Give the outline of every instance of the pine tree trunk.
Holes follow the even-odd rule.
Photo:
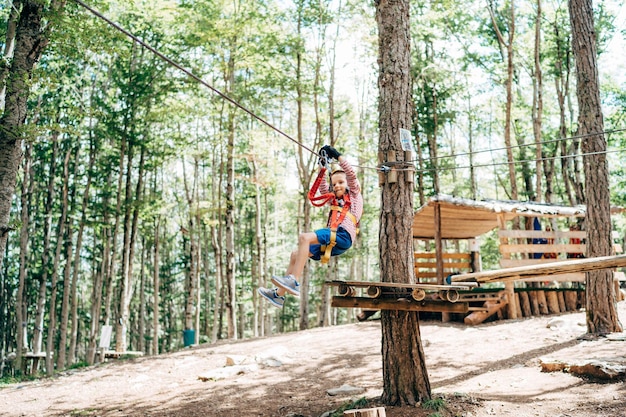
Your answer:
[[[137,351],[146,352],[145,344],[146,326],[146,316],[147,318],[146,305],[147,301],[146,296],[146,274],[144,273],[145,269],[146,255],[146,239],[143,237],[141,248],[141,265],[139,273],[140,274],[139,295],[139,305],[137,345]]]
[[[582,146],[584,167],[587,210],[585,220],[587,228],[587,257],[612,255],[612,250],[609,181],[603,118],[600,100],[596,42],[592,4],[592,0],[569,0],[569,7],[572,30],[572,47],[576,62],[577,76],[577,94],[579,110],[578,122],[579,128],[578,134],[583,135]],[[586,305],[587,327],[589,333],[602,334],[623,331],[617,314],[615,289],[613,283],[613,273],[610,269],[586,272]]]
[[[199,234],[196,229],[200,225],[196,221],[196,215],[193,208],[197,206],[198,163],[200,162],[195,157],[192,178],[190,187],[186,177],[184,160],[183,163],[183,170],[185,193],[188,206],[188,229],[189,249],[187,254],[189,258],[189,265],[186,278],[184,320],[184,330],[190,330],[194,329],[194,324],[196,297],[196,292],[198,277],[198,268],[199,262],[198,251],[198,238]]]
[[[69,160],[72,152],[69,148],[64,158],[63,173],[63,184],[61,200],[62,211],[59,220],[57,230],[57,239],[52,268],[51,281],[51,288],[49,312],[49,320],[47,336],[46,363],[46,372],[48,376],[52,375],[55,369],[54,367],[55,357],[53,357],[55,351],[54,347],[56,342],[57,322],[56,299],[58,290],[57,286],[58,282],[58,274],[61,252],[64,241],[68,204]],[[56,358],[60,356],[57,353]]]
[[[26,333],[26,327],[24,323],[27,315],[27,307],[24,296],[25,296],[26,277],[28,272],[27,261],[29,253],[29,238],[30,213],[34,182],[34,175],[32,161],[32,144],[28,141],[25,146],[24,157],[24,171],[22,183],[21,198],[21,220],[20,243],[20,263],[18,289],[16,296],[16,320],[17,326],[16,339],[16,350],[17,356],[15,362],[15,370],[22,370],[22,355],[26,347],[24,344]]]
[[[122,139],[124,142],[128,141],[128,146],[124,193],[123,239],[121,270],[121,277],[118,282],[119,286],[117,290],[118,297],[116,327],[116,352],[125,352],[127,349],[127,336],[129,321],[129,313],[131,294],[132,289],[131,282],[131,272],[132,264],[131,253],[132,215],[133,198],[132,191],[132,172],[134,152],[134,146],[132,138],[124,136]],[[129,120],[133,120],[133,116],[129,116]]]
[[[533,131],[536,149],[535,157],[536,161],[535,167],[536,171],[535,175],[536,181],[535,193],[537,201],[543,201],[544,198],[542,186],[542,181],[543,175],[542,171],[543,165],[542,156],[542,128],[543,106],[543,81],[541,64],[540,60],[541,46],[541,30],[542,8],[541,0],[537,0],[537,5],[535,23],[534,71],[532,119],[533,117]]]
[[[160,315],[160,257],[160,227],[161,221],[159,217],[156,218],[154,232],[155,237],[153,253],[153,326],[152,330],[153,334],[152,345],[152,355],[159,355],[159,339],[160,323],[159,319]]]
[[[58,152],[58,138],[56,134],[51,137],[52,143],[52,151],[50,163],[45,207],[44,211],[45,215],[44,220],[44,230],[42,254],[42,271],[39,283],[39,290],[38,294],[32,345],[33,353],[37,354],[42,351],[43,335],[48,276],[49,266],[51,230],[52,207],[55,196],[55,190],[54,185],[56,160]],[[33,362],[33,371],[36,371],[38,362],[36,358]]]
[[[508,164],[509,180],[511,188],[510,193],[510,198],[514,200],[518,200],[518,191],[515,168],[511,137],[512,123],[512,114],[513,94],[512,94],[514,70],[513,53],[513,45],[515,33],[515,5],[513,0],[511,0],[509,6],[509,20],[507,24],[508,38],[505,40],[501,32],[493,9],[490,3],[488,8],[501,50],[503,55],[506,55],[507,68],[506,91],[504,138],[505,145],[507,152],[507,160]]]
[[[61,370],[65,369],[67,361],[67,343],[69,316],[71,307],[70,303],[71,291],[71,277],[73,245],[73,220],[69,215],[66,222],[65,255],[65,263],[63,271],[63,294],[61,310],[61,322],[59,331],[60,335],[59,342],[59,354],[57,358],[57,369]],[[66,204],[68,205],[68,210],[72,211],[70,207],[74,205],[76,187],[73,185],[71,193],[67,198]],[[70,155],[74,161],[78,161],[79,147],[75,147],[75,154],[71,156],[72,149],[68,149],[68,155]]]
[[[379,130],[379,163],[387,162],[389,155],[402,162],[405,155],[401,147],[399,128],[410,129],[411,124],[410,35],[409,22],[409,2],[405,0],[376,1],[376,19],[379,31]],[[424,354],[420,336],[418,313],[384,310],[381,314],[383,370],[383,387],[382,401],[389,405],[415,404],[431,397],[430,385],[424,359]],[[382,188],[379,244],[381,277],[384,282],[414,282],[413,255],[411,228],[413,216],[413,186],[404,175],[399,175],[394,183],[392,177],[387,175]]]
[[[95,162],[96,148],[92,134],[92,129],[90,128],[89,160],[86,172],[87,180],[83,192],[81,207],[81,216],[78,227],[74,257],[70,294],[71,300],[71,320],[70,343],[68,358],[68,363],[72,365],[75,361],[78,332],[78,306],[79,300],[77,296],[78,280],[81,262],[81,254],[84,231],[87,221],[87,209],[89,202],[89,195],[91,187],[93,166]],[[92,303],[97,303],[99,306],[101,301],[92,299]],[[87,362],[89,363],[90,352],[88,348],[87,355]]]

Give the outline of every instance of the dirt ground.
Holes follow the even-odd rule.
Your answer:
[[[378,319],[366,322],[327,328],[320,328],[269,337],[198,346],[159,356],[117,361],[64,373],[55,378],[0,387],[0,416],[201,416],[247,417],[252,416],[325,416],[360,399],[368,402],[360,408],[383,406],[377,401],[382,392],[381,330]],[[420,325],[433,397],[442,397],[446,408],[437,412],[419,406],[385,407],[387,417],[466,416],[546,416],[579,417],[626,416],[626,382],[622,379],[605,382],[578,377],[566,372],[541,372],[540,360],[556,359],[570,363],[590,359],[601,359],[626,365],[626,333],[596,340],[585,340],[584,312],[558,316],[495,322],[469,327],[461,324],[424,321]],[[329,395],[327,391],[345,385],[361,388],[361,393]],[[626,301],[618,304],[621,323],[626,324]],[[225,366],[229,360],[234,366]]]

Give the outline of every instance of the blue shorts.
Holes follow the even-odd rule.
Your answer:
[[[330,238],[331,232],[329,228],[325,228],[314,231],[319,242],[320,243],[311,245],[310,246],[309,250],[311,254],[310,258],[314,260],[320,260],[324,252],[321,247],[330,244]],[[338,228],[335,241],[336,243],[331,252],[331,256],[337,256],[342,254],[352,246],[352,242],[350,234],[344,228]]]

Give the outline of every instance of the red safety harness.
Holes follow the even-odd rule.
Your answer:
[[[336,244],[336,232],[338,227],[342,223],[346,216],[352,220],[357,226],[357,219],[350,211],[350,197],[348,192],[344,196],[344,203],[341,207],[334,193],[330,192],[322,195],[316,196],[317,192],[326,172],[326,168],[322,167],[308,194],[308,198],[315,207],[323,207],[326,203],[331,202],[331,210],[329,214],[329,227],[331,232],[329,245],[322,245],[321,249],[324,253],[320,260],[323,263],[327,263],[331,255],[332,249]]]

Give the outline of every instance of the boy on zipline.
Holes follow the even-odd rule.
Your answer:
[[[361,194],[360,184],[350,163],[333,147],[327,145],[320,149],[320,160],[322,168],[308,195],[309,199],[313,205],[320,207],[328,203],[332,204],[327,227],[313,232],[304,232],[299,235],[297,249],[291,253],[289,265],[285,276],[273,276],[271,280],[278,288],[268,288],[260,287],[257,292],[277,307],[282,309],[285,299],[284,293],[288,292],[297,297],[301,294],[299,281],[307,259],[319,260],[323,263],[327,263],[330,257],[340,255],[351,247],[356,238],[357,232],[357,227],[363,211],[363,198]],[[331,167],[330,178],[332,192],[330,192],[325,175],[327,158],[338,160],[338,164]],[[322,195],[316,196],[318,189]]]

